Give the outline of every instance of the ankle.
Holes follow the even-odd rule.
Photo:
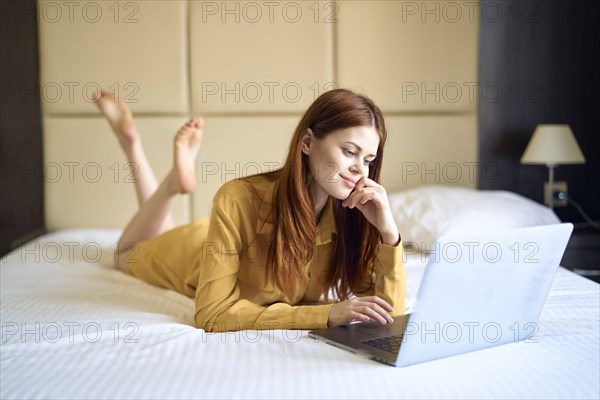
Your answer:
[[[170,196],[174,196],[181,193],[181,187],[178,174],[175,169],[171,169],[165,178],[163,182],[164,188]]]

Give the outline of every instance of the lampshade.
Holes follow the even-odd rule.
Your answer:
[[[549,125],[543,124],[537,126],[535,131],[521,159],[521,163],[544,164],[549,166],[560,164],[578,164],[585,163],[585,159],[569,126],[570,125]]]

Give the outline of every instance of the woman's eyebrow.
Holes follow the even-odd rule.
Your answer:
[[[362,150],[362,148],[357,144],[354,142],[348,141],[344,143],[346,143],[351,144],[357,148],[360,153]],[[369,157],[376,157],[376,154],[370,154],[366,156]]]

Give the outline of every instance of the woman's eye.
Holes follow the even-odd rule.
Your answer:
[[[348,156],[353,156],[356,154],[353,151],[349,150],[344,150],[344,154]]]

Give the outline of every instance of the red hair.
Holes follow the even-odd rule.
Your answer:
[[[368,177],[379,183],[383,154],[387,133],[382,113],[372,100],[365,96],[346,89],[336,89],[324,93],[316,99],[308,109],[297,126],[291,141],[288,155],[283,167],[275,171],[263,174],[277,180],[274,191],[272,212],[274,223],[273,234],[267,257],[267,278],[285,293],[293,293],[298,281],[306,283],[307,277],[302,267],[311,259],[316,238],[316,224],[315,207],[310,188],[313,182],[307,155],[301,152],[302,140],[309,127],[317,139],[321,139],[333,131],[358,126],[374,127],[380,139],[376,157],[370,166]],[[330,270],[323,291],[326,297],[332,287],[340,300],[346,300],[351,292],[356,292],[366,277],[372,278],[375,254],[380,232],[369,223],[359,210],[342,207],[340,200],[334,198],[333,202],[337,233],[336,257]]]

